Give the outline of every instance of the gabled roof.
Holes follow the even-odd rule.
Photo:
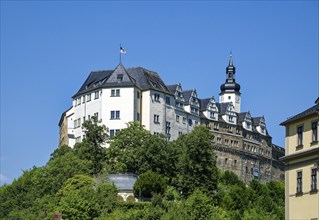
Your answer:
[[[172,93],[175,94],[175,93],[177,89],[178,84],[175,84],[171,85],[167,85],[168,90]]]
[[[229,102],[227,103],[216,103],[217,106],[220,114],[223,115],[226,113],[227,109],[227,108],[230,103]]]
[[[285,125],[289,123],[303,118],[314,114],[318,114],[319,112],[319,104],[317,104],[308,109],[288,119],[280,124],[281,125]]]
[[[254,126],[259,126],[260,122],[262,118],[263,117],[252,117],[252,122]]]
[[[244,121],[246,116],[248,112],[241,112],[243,113],[238,113],[238,122],[243,122]]]
[[[207,99],[199,99],[200,103],[200,111],[204,111],[207,110],[208,105],[210,101],[210,98],[205,98]]]
[[[183,96],[185,100],[185,104],[189,104],[190,98],[193,91],[194,90],[185,90],[187,91],[183,91]]]

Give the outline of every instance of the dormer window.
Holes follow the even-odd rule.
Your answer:
[[[229,116],[229,122],[234,122],[233,117],[234,116]]]
[[[159,102],[161,101],[159,101],[160,99],[160,95],[157,93],[155,93],[154,96],[154,101]]]
[[[123,81],[123,74],[118,74],[117,77],[117,82],[119,83]]]

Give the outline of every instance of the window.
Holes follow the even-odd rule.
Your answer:
[[[215,115],[214,112],[210,112],[210,118],[215,119]]]
[[[183,117],[183,124],[186,124],[186,117]]]
[[[141,113],[137,112],[137,121],[140,121],[140,114]]]
[[[81,137],[76,137],[75,142],[77,143],[81,142]]]
[[[141,92],[137,91],[137,99],[141,98],[140,97],[140,93]]]
[[[89,95],[88,93],[86,99],[87,101],[87,102],[91,101],[91,93]]]
[[[166,104],[170,105],[170,97],[166,97]]]
[[[199,123],[197,122],[199,121],[195,121],[195,126],[198,126]]]
[[[218,123],[214,123],[214,130],[218,130],[219,128],[219,124]]]
[[[234,122],[233,117],[234,116],[229,116],[229,122]]]
[[[123,81],[123,74],[118,74],[117,77],[117,82],[119,83]]]
[[[312,122],[312,142],[318,142],[318,127],[317,126],[318,122],[316,121],[317,122]]]
[[[302,171],[298,171],[297,174],[297,194],[300,193],[302,193]]]
[[[183,134],[180,130],[178,133],[178,136],[181,136]]]
[[[77,105],[80,105],[81,103],[81,97],[77,99]]]
[[[299,126],[297,129],[298,142],[298,146],[301,146],[303,141],[303,126]]]
[[[170,122],[166,122],[166,134],[170,134],[170,130],[171,126],[170,128]]]
[[[85,122],[85,115],[83,118],[83,122]]]
[[[154,96],[154,100],[157,102],[159,102],[160,96],[158,93],[155,93]]]
[[[192,124],[192,119],[189,119],[188,122],[189,126],[192,126],[193,122]]]
[[[88,120],[92,119],[91,118],[90,114],[89,116],[88,114]]]
[[[159,115],[154,114],[154,123],[159,124]]]
[[[97,111],[95,114],[94,112],[94,116],[98,119],[99,118],[98,113]]]
[[[110,131],[110,137],[113,137],[115,135],[115,131],[116,130],[112,129]]]
[[[95,94],[95,99],[98,99],[99,97],[99,91],[96,91]]]
[[[82,103],[85,103],[85,96],[82,96]]]
[[[119,97],[120,95],[120,89],[112,89],[111,92],[111,97]]]
[[[225,158],[225,164],[227,164],[228,160],[228,158]]]
[[[318,169],[316,168],[312,168],[311,171],[311,191],[317,191],[317,175]]]
[[[154,135],[158,135],[157,136],[161,134],[158,132],[154,132]]]
[[[111,119],[120,119],[120,111],[111,111]]]
[[[179,120],[180,116],[178,115],[176,115],[176,122],[179,122],[180,118]]]

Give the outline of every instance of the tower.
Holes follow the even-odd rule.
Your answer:
[[[235,66],[233,65],[232,54],[231,52],[228,66],[226,68],[226,81],[220,86],[221,91],[219,95],[219,102],[222,103],[232,102],[235,108],[235,110],[238,114],[240,111],[241,99],[240,94],[241,96],[240,90],[240,86],[239,84],[235,82]]]

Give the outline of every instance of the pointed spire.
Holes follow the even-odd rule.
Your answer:
[[[231,49],[230,54],[229,66],[233,66],[232,54],[232,50]]]

